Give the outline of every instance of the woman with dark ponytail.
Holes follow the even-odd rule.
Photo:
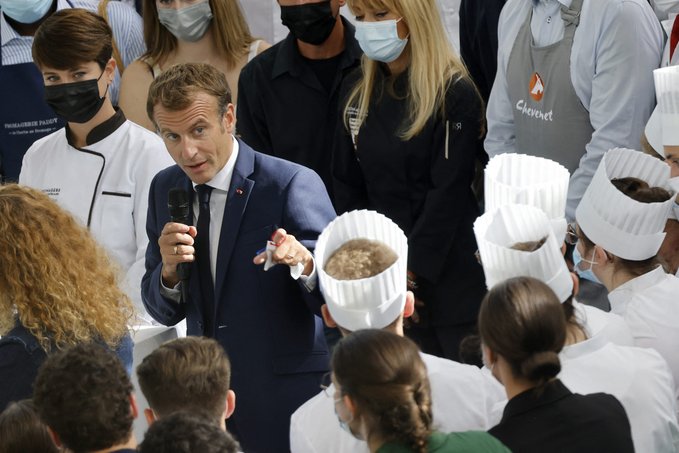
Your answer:
[[[561,368],[559,354],[566,340],[567,326],[563,308],[555,294],[545,283],[531,277],[516,277],[498,284],[491,289],[482,303],[479,318],[479,329],[483,345],[484,360],[493,374],[504,386],[509,400],[500,423],[489,431],[516,453],[558,451],[562,453],[576,452],[580,453],[610,451],[621,453],[634,451],[629,421],[622,404],[610,394],[596,393],[585,396],[571,393],[557,378]]]
[[[335,408],[340,425],[356,437],[366,441],[371,453],[414,452],[420,453],[437,452],[508,452],[507,448],[487,433],[471,432],[444,434],[432,430],[432,407],[429,381],[426,367],[420,356],[420,351],[411,340],[383,330],[359,330],[342,339],[335,348],[332,360]]]

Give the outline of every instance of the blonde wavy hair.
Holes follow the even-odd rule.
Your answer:
[[[409,117],[404,120],[403,129],[399,134],[402,140],[410,140],[420,133],[434,112],[443,112],[446,91],[452,83],[468,75],[468,71],[453,49],[448,39],[435,0],[348,0],[348,6],[353,14],[367,9],[375,11],[389,11],[400,16],[409,28],[408,44],[404,50],[410,55],[410,62],[408,66],[409,84],[408,91]],[[367,115],[377,72],[381,63],[370,59],[363,55],[361,64],[362,77],[350,93],[344,112],[345,127],[349,130],[349,113],[353,106],[358,112],[356,128],[360,127]]]
[[[49,352],[52,346],[60,349],[83,342],[102,341],[114,348],[128,331],[127,324],[135,314],[132,303],[118,286],[118,273],[106,253],[83,227],[46,195],[34,189],[15,184],[0,186],[0,261],[2,268],[0,275],[0,332],[6,333],[13,328],[17,320],[37,338],[42,348]]]
[[[210,26],[214,43],[220,54],[225,60],[229,67],[235,67],[239,62],[249,51],[250,46],[255,40],[251,33],[238,0],[208,0],[213,16]],[[147,50],[144,57],[154,63],[163,64],[165,60],[177,48],[177,38],[159,22],[156,0],[143,0],[143,12],[144,38]]]

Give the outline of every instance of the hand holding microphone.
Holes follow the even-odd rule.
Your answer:
[[[168,195],[168,205],[171,221],[165,225],[158,240],[163,265],[162,270],[163,285],[171,289],[183,280],[186,284],[182,286],[187,287],[190,275],[190,268],[189,263],[195,259],[194,239],[197,233],[196,228],[191,223],[189,204],[190,200],[189,194],[181,188],[172,188]]]

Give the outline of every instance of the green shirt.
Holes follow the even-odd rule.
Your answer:
[[[498,440],[486,432],[476,431],[468,431],[466,432],[452,433],[446,434],[435,432],[430,435],[428,441],[428,453],[510,453],[512,452]],[[394,443],[386,443],[377,450],[377,453],[408,453],[412,451],[407,447]]]

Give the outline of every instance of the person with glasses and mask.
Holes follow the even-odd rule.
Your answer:
[[[309,167],[320,175],[333,200],[333,189],[331,175],[331,153],[336,126],[340,85],[350,71],[359,66],[361,51],[354,36],[356,30],[340,13],[340,8],[345,5],[345,0],[279,0],[282,22],[290,31],[287,37],[247,65],[239,82],[237,120],[237,131],[244,141],[259,151]]]
[[[366,442],[371,453],[437,453],[463,451],[482,453],[510,452],[503,444],[488,433],[480,431],[469,431],[445,434],[434,429],[432,425],[432,404],[431,389],[426,366],[415,343],[408,339],[384,330],[365,329],[355,332],[341,340],[335,348],[331,363],[332,373],[334,409],[339,425],[353,436]]]
[[[49,106],[44,99],[43,78],[33,61],[31,50],[34,35],[39,25],[54,13],[65,9],[82,8],[106,16],[112,31],[120,62],[115,69],[110,94],[113,105],[117,105],[121,75],[125,66],[129,65],[145,51],[141,19],[135,11],[117,1],[100,0],[0,0],[0,32],[1,40],[0,63],[0,97],[2,104],[0,111],[0,180],[18,181],[23,156],[33,142],[63,127],[65,123]]]
[[[121,83],[120,106],[130,120],[145,127],[150,130],[155,131],[153,123],[146,113],[146,106],[149,88],[153,80],[166,69],[175,64],[197,62],[206,63],[215,67],[225,75],[230,87],[234,87],[235,94],[242,68],[258,54],[270,46],[269,44],[252,36],[238,0],[143,0],[144,39],[146,43],[147,51],[141,58],[133,63],[126,71]]]
[[[112,106],[110,91],[116,64],[112,56],[111,30],[102,17],[83,9],[67,9],[56,12],[41,24],[34,38],[33,57],[44,79],[46,102],[67,125],[34,143],[24,157],[19,179],[21,183],[42,190],[89,229],[97,241],[106,248],[113,260],[125,273],[124,289],[136,304],[141,322],[150,322],[141,302],[141,279],[145,272],[144,261],[147,244],[146,225],[149,186],[155,173],[172,164],[159,137],[126,119],[122,111]]]
[[[461,339],[474,331],[479,304],[485,292],[482,270],[474,255],[476,248],[472,225],[479,212],[472,188],[483,117],[482,101],[464,66],[450,45],[434,0],[349,0],[348,4],[357,21],[356,36],[365,54],[361,69],[354,72],[343,84],[342,112],[335,142],[333,171],[337,211],[343,212],[361,208],[374,209],[392,219],[407,235],[409,244],[408,273],[411,288],[415,291],[417,313],[405,333],[417,342],[424,352],[456,360]]]
[[[655,158],[634,150],[616,148],[609,151],[604,157],[576,212],[578,242],[573,254],[575,266],[580,274],[601,282],[607,289],[612,312],[622,316],[630,329],[636,346],[652,348],[658,351],[668,363],[674,376],[675,385],[679,385],[679,356],[675,353],[679,341],[679,312],[677,308],[677,295],[679,291],[679,278],[666,273],[657,256],[666,235],[663,230],[677,194],[670,184],[670,168]]]

